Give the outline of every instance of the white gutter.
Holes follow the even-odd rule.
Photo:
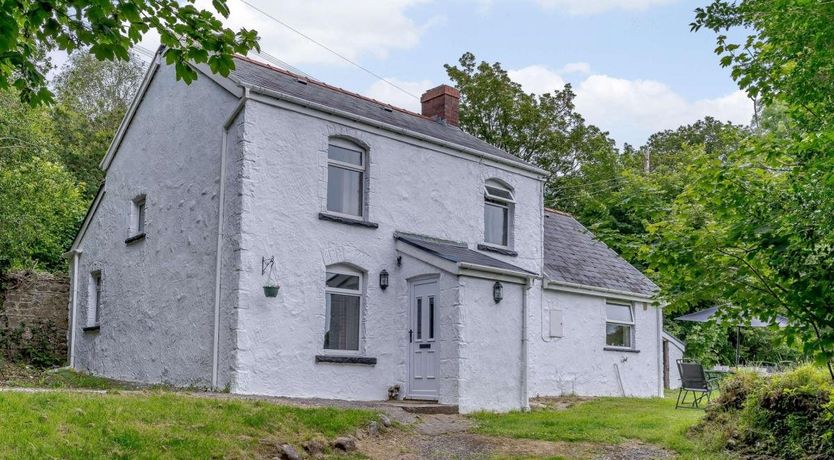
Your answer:
[[[72,256],[71,281],[70,291],[71,303],[71,315],[69,324],[70,330],[69,364],[70,369],[74,369],[75,360],[74,359],[74,355],[76,340],[77,297],[78,277],[78,270],[80,251],[74,250],[70,252]]]
[[[582,284],[551,280],[546,280],[543,288],[553,290],[561,290],[602,295],[603,294],[609,294],[613,296],[617,296],[625,300],[632,300],[650,303],[654,301],[654,297],[628,291],[592,286]]]
[[[226,161],[227,151],[228,129],[240,113],[249,97],[249,90],[244,87],[244,93],[237,105],[225,122],[222,129],[222,137],[220,167],[220,178],[218,204],[218,219],[215,268],[214,323],[212,356],[212,369],[211,386],[216,389],[218,384],[219,362],[219,338],[221,279],[222,251],[222,234],[224,222],[225,189],[226,175]]]
[[[241,82],[239,84],[252,92],[318,111],[327,113],[403,135],[471,155],[538,175],[544,177],[549,176],[549,172],[542,169],[467,147],[386,123],[361,116],[279,92],[256,86],[248,85]]]
[[[520,383],[521,403],[522,411],[530,411],[528,391],[528,346],[527,331],[528,327],[527,308],[529,292],[533,285],[533,278],[528,278],[528,283],[523,287],[522,303],[521,340],[521,370]]]
[[[530,278],[537,278],[539,277],[531,273],[499,268],[476,264],[465,262],[458,262],[457,265],[459,269],[465,269],[502,275],[523,279],[526,284]]]
[[[658,377],[658,397],[664,397],[664,378],[663,373],[664,367],[662,347],[663,325],[662,313],[663,309],[661,308],[656,308],[656,314],[657,334],[656,341],[657,363],[658,369],[657,373]]]

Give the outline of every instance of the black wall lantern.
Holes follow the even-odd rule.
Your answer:
[[[503,286],[500,282],[496,281],[493,286],[493,298],[495,302],[496,303],[500,303],[503,298]]]
[[[389,285],[389,274],[386,269],[385,271],[384,269],[380,272],[379,277],[379,283],[380,287],[384,292]]]

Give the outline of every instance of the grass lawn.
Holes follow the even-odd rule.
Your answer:
[[[136,394],[85,394],[65,392],[32,393],[0,392],[0,458],[56,458],[79,459],[114,458],[274,458],[277,447],[284,443],[291,443],[300,451],[302,441],[313,439],[325,441],[365,426],[378,415],[369,410],[288,407],[260,401],[222,400],[155,391]]]
[[[724,454],[717,452],[686,431],[704,415],[702,410],[675,409],[675,393],[669,392],[665,398],[598,398],[579,403],[566,409],[537,409],[529,413],[514,412],[507,414],[482,413],[473,415],[477,423],[477,431],[483,434],[554,441],[618,444],[628,440],[637,440],[663,447],[676,452],[682,459],[716,459],[727,458]]]

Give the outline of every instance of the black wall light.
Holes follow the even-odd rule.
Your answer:
[[[503,286],[500,282],[496,281],[493,286],[493,298],[495,302],[496,303],[500,303],[503,298]]]
[[[384,269],[380,272],[379,277],[379,283],[380,287],[384,292],[389,285],[389,274],[386,269],[385,271]]]

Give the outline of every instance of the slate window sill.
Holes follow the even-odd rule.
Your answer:
[[[377,223],[366,221],[360,218],[355,218],[322,212],[321,211],[318,215],[319,220],[322,220],[349,225],[359,226],[369,228],[378,228],[379,225]]]
[[[125,244],[128,245],[145,239],[145,233],[140,233],[130,237],[125,240]]]
[[[347,364],[354,364],[375,366],[377,362],[377,358],[373,357],[349,356],[327,355],[315,355],[315,363],[324,363]]]
[[[631,348],[611,347],[606,346],[604,349],[606,351],[624,352],[629,353],[639,353],[640,351],[641,350]]]
[[[477,247],[478,250],[486,251],[514,257],[518,255],[517,252],[510,249],[499,247],[494,246],[486,244],[478,244]]]
[[[96,324],[98,325],[87,326],[82,328],[82,331],[86,333],[89,332],[98,332],[100,329],[100,325]]]

